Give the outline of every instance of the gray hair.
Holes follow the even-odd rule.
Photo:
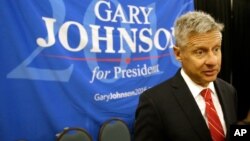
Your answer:
[[[224,26],[222,23],[217,23],[214,19],[213,17],[212,17],[208,14],[204,12],[198,11],[191,11],[193,12],[189,12],[179,17],[176,22],[174,27],[174,31],[176,42],[176,46],[185,46],[187,43],[189,36],[194,34],[205,33],[211,31],[217,30],[221,32],[223,30]]]

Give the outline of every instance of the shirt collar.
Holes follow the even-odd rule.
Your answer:
[[[192,81],[190,77],[187,75],[183,69],[181,69],[181,74],[184,80],[188,86],[189,89],[194,97],[195,98],[197,97],[204,88],[204,87],[201,86]],[[210,88],[213,94],[215,94],[215,90],[214,83],[212,82],[210,82],[206,88]]]

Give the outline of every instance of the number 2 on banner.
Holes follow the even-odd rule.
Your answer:
[[[69,67],[63,70],[42,69],[38,68],[28,67],[29,64],[34,60],[37,55],[38,57],[39,53],[45,48],[37,47],[31,54],[28,58],[27,58],[19,65],[15,68],[9,73],[7,74],[7,78],[20,79],[40,80],[51,81],[68,82],[72,74],[72,73],[74,66],[73,64],[69,66]],[[64,21],[65,15],[65,7],[63,1],[57,1],[49,0],[53,12],[53,16],[58,20],[59,25]],[[55,31],[59,30],[58,29],[58,27],[56,27]]]
[[[27,58],[19,65],[8,74],[7,73],[7,78],[21,79],[40,80],[55,81],[68,82],[72,74],[73,68],[74,67],[73,64],[71,65],[67,68],[63,70],[42,69],[41,69],[29,67],[28,66],[32,61],[44,48],[40,48],[38,47],[37,49],[33,51],[29,57]]]

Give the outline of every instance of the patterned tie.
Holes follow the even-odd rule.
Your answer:
[[[207,89],[203,89],[201,92],[201,94],[205,100],[206,106],[206,110],[205,110],[209,127],[211,136],[213,140],[214,141],[224,141],[225,139],[225,137],[222,126],[217,113],[212,100],[211,93],[211,91],[208,87]]]

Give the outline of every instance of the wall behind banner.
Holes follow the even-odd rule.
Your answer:
[[[66,127],[80,127],[86,129],[96,141],[100,126],[103,122],[112,117],[122,118],[128,124],[132,135],[135,109],[137,105],[139,95],[147,89],[169,78],[176,72],[180,65],[174,58],[172,48],[174,43],[173,30],[173,25],[176,18],[185,12],[193,10],[193,0],[169,0],[161,1],[147,0],[141,1],[129,0],[125,1],[119,0],[57,0],[31,1],[1,0],[0,17],[4,17],[0,22],[0,42],[1,46],[0,59],[0,141],[9,141],[23,140],[32,141],[55,141],[55,135]]]

